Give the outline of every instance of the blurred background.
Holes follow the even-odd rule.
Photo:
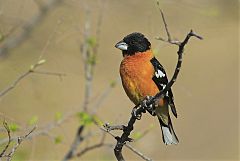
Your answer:
[[[145,34],[151,42],[157,57],[166,70],[170,78],[174,70],[177,59],[177,47],[157,40],[157,36],[166,37],[165,29],[155,0],[121,0],[65,0],[59,1],[35,0],[0,0],[0,71],[1,75],[0,92],[8,87],[21,75],[30,69],[30,66],[43,59],[45,63],[36,69],[40,71],[58,73],[65,73],[61,77],[53,75],[32,73],[23,79],[10,91],[5,95],[0,97],[0,111],[1,123],[5,118],[12,127],[12,135],[16,136],[25,134],[30,127],[37,125],[36,132],[47,127],[70,112],[81,111],[83,107],[85,84],[83,60],[81,50],[81,44],[84,39],[84,26],[89,25],[89,34],[93,44],[97,34],[98,53],[95,61],[96,66],[92,83],[89,111],[94,111],[103,122],[108,122],[112,124],[126,124],[130,116],[131,109],[133,105],[126,96],[119,80],[119,65],[122,59],[121,52],[113,47],[119,41],[127,34],[137,31]],[[214,0],[200,0],[196,1],[186,0],[159,0],[160,6],[163,11],[173,38],[182,40],[191,28],[205,39],[202,41],[192,38],[185,48],[182,70],[173,88],[178,115],[177,119],[171,117],[180,142],[178,146],[167,146],[163,144],[161,133],[157,119],[145,114],[140,121],[136,122],[133,135],[143,135],[138,141],[131,143],[131,145],[154,160],[239,160],[239,94],[239,67],[238,42],[239,32],[238,1]],[[13,160],[61,160],[68,150],[75,136],[76,130],[81,123],[78,118],[74,115],[47,132],[47,134],[37,135],[31,139],[23,142],[14,156]],[[76,160],[115,160],[112,147],[102,147],[85,154]],[[102,132],[93,125],[89,125],[84,134],[92,136],[86,143],[80,145],[80,149],[99,141]],[[127,160],[141,160],[138,156],[124,147],[124,155]],[[1,127],[0,134],[0,142],[7,138],[6,132]],[[106,142],[114,145],[116,140],[107,134]],[[3,49],[9,42],[13,44],[7,50]],[[104,100],[100,103],[97,98],[104,95]],[[52,6],[48,8],[40,7],[45,5]],[[6,144],[0,144],[1,150]],[[18,41],[21,36],[25,37]],[[117,135],[121,133],[113,132]],[[142,134],[147,131],[146,135]]]

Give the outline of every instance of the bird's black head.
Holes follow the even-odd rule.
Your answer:
[[[140,33],[135,32],[128,35],[121,41],[116,44],[115,47],[121,50],[122,50],[123,56],[128,55],[134,55],[135,53],[144,52],[150,49],[151,48],[151,44],[148,40],[144,35]]]

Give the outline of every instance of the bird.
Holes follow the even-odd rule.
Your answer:
[[[121,50],[123,58],[120,64],[120,70],[119,70],[123,88],[124,88],[125,92],[131,101],[136,105],[140,104],[142,101],[150,96],[154,96],[166,87],[168,80],[167,75],[163,67],[160,63],[154,56],[151,44],[147,38],[143,34],[139,32],[133,32],[125,37],[115,45],[116,48]],[[169,112],[170,107],[173,114],[177,119],[177,112],[175,107],[173,94],[171,88],[166,92],[165,96],[158,101],[154,111],[159,121],[162,132],[162,136],[163,142],[167,145],[174,144],[178,144],[179,141],[173,128]]]

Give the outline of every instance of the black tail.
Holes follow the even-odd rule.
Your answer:
[[[162,135],[163,141],[166,145],[173,144],[178,144],[179,142],[177,137],[174,131],[171,121],[170,117],[169,115],[168,121],[169,119],[168,124],[169,125],[165,125],[161,119],[159,119],[160,127],[161,125]]]

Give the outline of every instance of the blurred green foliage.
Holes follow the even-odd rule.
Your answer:
[[[93,119],[99,126],[103,126],[103,124],[104,124],[100,118],[95,115],[94,114]]]
[[[86,112],[79,112],[77,115],[80,120],[80,124],[87,126],[87,125],[91,125],[93,122],[93,117]]]
[[[117,83],[116,80],[112,80],[110,83],[110,87],[113,88],[115,87]]]
[[[135,132],[132,134],[132,138],[135,140],[141,139],[140,138],[144,135],[140,132]]]
[[[87,63],[91,65],[95,65],[96,63],[96,54],[91,54],[93,55],[90,55],[87,61]]]
[[[7,125],[9,126],[8,127],[10,131],[14,132],[20,129],[19,125],[18,125],[15,123],[11,123]]]
[[[55,121],[60,121],[63,117],[63,113],[59,112],[56,112],[55,115]]]
[[[97,42],[96,37],[92,37],[94,36],[90,37],[87,39],[87,44],[92,48],[94,48],[97,44]]]
[[[28,122],[28,124],[29,126],[36,125],[38,121],[38,117],[37,116],[33,116]]]
[[[45,62],[46,64],[46,60],[44,59],[40,59],[42,60],[39,60],[37,64],[40,65],[44,64]]]
[[[0,42],[4,40],[4,36],[0,31]]]
[[[28,153],[30,152],[20,149],[17,150],[17,151],[13,156],[12,160],[15,161],[24,161],[28,160]]]
[[[61,137],[63,136],[56,136],[54,139],[55,144],[59,144],[62,143],[63,138]]]

